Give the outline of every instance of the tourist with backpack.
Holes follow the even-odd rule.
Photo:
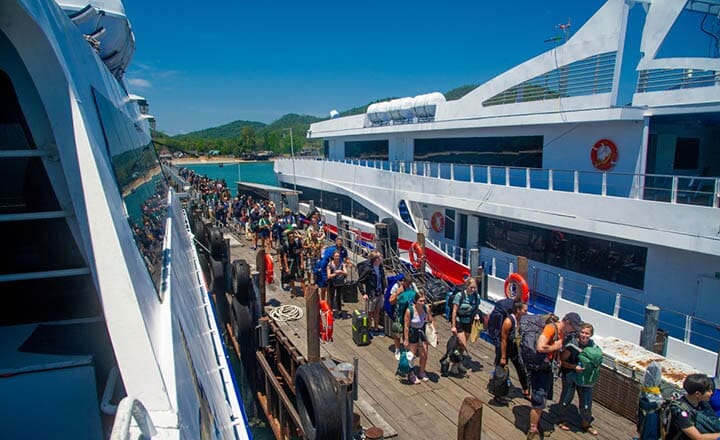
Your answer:
[[[672,440],[702,440],[706,439],[713,440],[720,438],[720,421],[710,406],[709,401],[714,391],[714,383],[706,374],[688,374],[683,383],[683,388],[687,394],[670,404],[669,409],[670,414],[665,439]]]
[[[554,377],[553,364],[557,363],[558,353],[563,347],[563,342],[566,334],[579,331],[582,324],[580,316],[575,311],[565,315],[561,321],[557,322],[540,315],[524,315],[520,321],[521,341],[520,349],[521,357],[530,377],[531,393],[530,425],[527,435],[528,440],[542,439],[543,435],[539,428],[542,413],[546,406],[548,400],[553,398],[553,381]]]
[[[413,288],[413,279],[408,275],[400,279],[392,288],[390,293],[389,302],[392,307],[392,314],[391,318],[393,321],[391,329],[395,347],[395,357],[397,361],[400,357],[401,341],[404,331],[404,320],[405,312],[409,305],[414,299],[416,292]]]
[[[426,323],[432,324],[433,320],[426,304],[424,295],[420,293],[416,293],[414,300],[407,308],[404,315],[404,343],[405,349],[409,351],[419,358],[419,366],[417,376],[412,369],[408,376],[408,381],[412,384],[418,384],[424,381],[428,381],[428,377],[425,371],[428,355],[428,341],[425,334],[425,327]]]
[[[369,255],[369,265],[362,265],[358,264],[358,285],[360,285],[363,293],[363,298],[367,305],[368,314],[371,322],[371,336],[385,336],[379,329],[380,319],[380,312],[383,308],[384,294],[387,285],[387,281],[382,263],[382,256],[380,252],[376,251],[372,251]]]
[[[497,341],[495,345],[495,356],[494,365],[506,368],[509,360],[513,363],[519,378],[523,394],[526,398],[530,398],[527,374],[519,355],[519,323],[521,318],[527,314],[528,308],[527,304],[510,298],[510,313],[504,312],[508,300],[502,300],[497,303],[505,301],[502,305],[497,304],[488,321],[488,333],[494,341]],[[503,313],[500,322],[499,329],[496,329],[498,319],[496,313]],[[505,395],[494,395],[496,400],[505,397]]]
[[[465,289],[454,296],[451,319],[452,329],[451,327],[452,334],[457,336],[458,347],[457,348],[460,354],[460,361],[449,367],[451,371],[456,370],[457,374],[464,375],[467,371],[463,363],[466,356],[468,339],[471,332],[473,320],[481,320],[481,313],[479,309],[480,301],[480,296],[478,292],[476,280],[473,278],[468,278]]]
[[[577,338],[569,338],[560,355],[560,372],[562,380],[562,390],[560,400],[561,421],[557,424],[563,431],[569,431],[570,427],[565,416],[576,391],[578,396],[578,407],[581,419],[580,429],[597,437],[598,431],[591,425],[592,419],[592,394],[593,386],[597,381],[602,360],[602,351],[591,338],[594,333],[594,327],[588,323],[583,323]]]

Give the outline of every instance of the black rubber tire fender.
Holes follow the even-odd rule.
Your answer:
[[[251,311],[248,305],[240,304],[234,296],[229,300],[231,301],[230,310],[231,327],[235,338],[241,351],[239,355],[246,375],[251,381],[254,377],[256,363],[255,356],[254,329]]]
[[[202,246],[207,247],[208,243],[207,236],[207,232],[205,223],[200,219],[196,219],[193,224],[193,233],[196,239]]]
[[[201,271],[202,271],[206,285],[209,290],[212,285],[212,278],[209,261],[208,256],[204,252],[198,251],[198,259]]]
[[[225,265],[220,261],[210,258],[212,277],[211,292],[214,296],[219,321],[222,327],[228,322],[230,322],[230,313],[227,301],[225,300],[225,296],[227,283],[225,275]]]
[[[213,226],[207,228],[208,237],[209,243],[209,247],[212,258],[219,260],[223,259],[225,252],[225,243],[223,238],[223,234],[221,229]]]
[[[250,271],[250,267],[246,260],[242,259],[232,261],[232,293],[242,305],[249,305],[253,297],[251,287],[252,285]]]
[[[335,380],[332,375],[322,363],[308,363],[299,367],[296,372],[294,381],[296,406],[298,411],[306,438],[310,440],[340,439],[342,435],[342,423],[340,407],[336,399]]]

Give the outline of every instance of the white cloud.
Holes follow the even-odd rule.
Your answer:
[[[136,88],[142,90],[151,89],[152,85],[150,81],[140,78],[128,78],[127,80],[128,84],[134,88]]]

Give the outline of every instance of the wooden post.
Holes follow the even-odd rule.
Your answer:
[[[640,345],[648,350],[653,351],[657,336],[657,332],[660,308],[649,303],[645,310],[645,318],[643,330],[641,334],[641,338]]]
[[[320,362],[320,345],[319,324],[320,320],[319,299],[317,285],[307,286],[304,293],[306,301],[307,333],[308,362]]]
[[[457,440],[479,440],[482,436],[482,418],[483,402],[475,397],[466,397],[463,402],[460,409],[458,423]]]
[[[256,259],[256,263],[257,271],[260,273],[258,281],[261,303],[261,307],[264,308],[266,301],[266,279],[265,275],[266,271],[265,258],[265,252],[264,248],[257,251]]]
[[[523,256],[518,256],[517,259],[517,267],[518,265],[516,272],[522,276],[527,282],[528,278],[528,261],[527,257]]]

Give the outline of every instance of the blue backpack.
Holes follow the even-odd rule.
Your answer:
[[[394,305],[390,303],[389,299],[390,297],[390,293],[394,285],[404,278],[404,274],[400,274],[396,275],[387,277],[387,286],[384,297],[384,302],[383,307],[387,315],[391,320],[395,320],[394,313]]]
[[[314,271],[315,278],[319,287],[327,287],[327,267],[332,256],[335,250],[335,246],[333,246],[326,249],[321,259],[317,262],[315,266]]]

